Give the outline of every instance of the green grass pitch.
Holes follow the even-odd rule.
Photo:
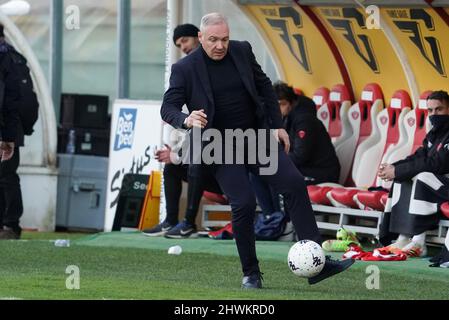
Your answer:
[[[0,263],[0,299],[87,299],[204,300],[329,300],[346,299],[350,300],[371,299],[449,299],[449,270],[429,268],[427,259],[413,259],[403,262],[364,263],[358,262],[348,271],[310,287],[306,280],[299,278],[289,271],[286,261],[287,253],[292,243],[282,242],[262,242],[257,245],[261,269],[264,274],[264,290],[244,291],[240,289],[241,271],[234,242],[205,239],[185,240],[178,241],[161,238],[149,239],[138,233],[114,233],[91,236],[58,234],[25,234],[22,241],[0,241]],[[67,290],[66,282],[69,275],[66,268],[73,265],[80,269],[80,290]],[[367,290],[366,283],[368,277],[367,268],[372,265],[380,269],[380,290]],[[50,239],[71,238],[70,248],[56,248]],[[178,256],[169,256],[166,251],[173,245],[182,245],[184,254]]]

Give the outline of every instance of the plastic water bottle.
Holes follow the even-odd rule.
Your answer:
[[[76,140],[75,130],[71,129],[69,132],[68,141],[66,148],[66,153],[69,154],[75,154],[75,138]]]
[[[58,239],[60,240],[56,240],[54,244],[57,247],[70,247],[70,240]]]

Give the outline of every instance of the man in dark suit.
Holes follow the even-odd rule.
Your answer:
[[[277,99],[270,80],[262,70],[255,58],[249,42],[229,41],[229,27],[225,17],[217,12],[203,17],[199,36],[201,47],[173,66],[169,89],[165,95],[161,110],[162,119],[176,128],[187,128],[215,129],[221,132],[236,129],[248,130],[255,129],[272,129],[278,139],[284,146],[283,150],[270,150],[275,152],[278,170],[272,175],[261,176],[275,191],[284,195],[294,225],[299,238],[321,243],[321,237],[318,230],[303,178],[286,154],[290,147],[289,137],[284,129]],[[260,176],[262,166],[258,160],[256,164],[247,163],[243,164],[213,164],[212,169],[221,188],[229,199],[232,209],[233,230],[244,275],[241,287],[248,289],[258,289],[262,287],[262,279],[256,254],[254,227],[256,200],[249,181],[248,171]],[[318,276],[309,279],[309,283],[313,284],[347,269],[354,262],[350,260],[340,262],[326,258],[324,269]],[[185,103],[191,115],[182,114],[181,110]]]

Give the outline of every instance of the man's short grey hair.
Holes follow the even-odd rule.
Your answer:
[[[202,32],[204,32],[207,27],[215,25],[219,25],[223,24],[228,25],[228,20],[223,14],[219,13],[211,13],[204,16],[201,21],[200,30]]]

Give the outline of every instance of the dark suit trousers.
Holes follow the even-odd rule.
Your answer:
[[[217,180],[225,194],[228,196],[232,209],[233,216],[232,220],[234,236],[236,241],[237,247],[243,270],[245,276],[260,271],[256,254],[254,227],[256,202],[255,195],[249,180],[249,170],[254,174],[259,175],[259,171],[260,165],[217,165],[215,172]],[[321,239],[303,177],[289,158],[282,148],[278,155],[279,161],[277,173],[271,176],[260,176],[263,181],[267,183],[278,193],[284,195],[285,203],[299,240],[311,240],[321,244]]]
[[[23,207],[20,183],[20,179],[17,173],[20,161],[20,157],[19,148],[16,148],[13,157],[8,161],[2,162],[0,165],[0,227],[5,226],[12,228],[15,232],[20,233],[21,229],[19,225],[19,221],[23,213]]]

